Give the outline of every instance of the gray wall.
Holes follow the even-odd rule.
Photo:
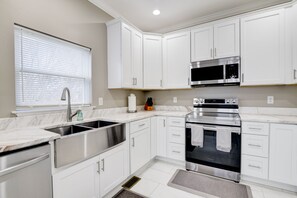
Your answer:
[[[237,97],[239,98],[240,106],[245,107],[292,107],[297,108],[297,86],[272,86],[270,87],[217,87],[197,88],[190,90],[183,90],[161,91],[157,91],[145,92],[145,97],[153,97],[154,101],[156,105],[185,105],[192,106],[192,98],[197,97],[212,98]],[[267,96],[274,96],[274,105],[267,105]],[[179,103],[173,103],[173,97],[177,97]]]
[[[131,91],[123,90],[113,90],[111,91],[107,89],[107,39],[105,22],[113,18],[86,0],[1,0],[0,3],[0,117],[9,117],[11,111],[15,110],[15,92],[14,69],[14,43],[13,24],[16,23],[77,43],[87,46],[92,48],[93,56],[93,105],[98,106],[98,97],[104,97],[104,105],[99,108],[127,106],[127,97]],[[132,91],[136,94],[138,104],[144,104],[144,94],[140,91]]]

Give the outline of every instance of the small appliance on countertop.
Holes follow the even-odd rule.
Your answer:
[[[216,99],[212,99],[194,98],[193,101],[194,111],[187,115],[186,120],[186,169],[189,170],[211,175],[235,181],[240,181],[241,148],[241,120],[239,115],[238,98]]]
[[[128,97],[128,113],[135,113],[137,112],[136,103],[136,96],[134,94],[130,94]]]

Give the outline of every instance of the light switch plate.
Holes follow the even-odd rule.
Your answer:
[[[104,98],[100,97],[98,99],[98,105],[101,106],[103,105],[103,99]]]
[[[177,97],[173,97],[173,103],[177,103]]]
[[[274,96],[267,96],[267,104],[274,104]]]

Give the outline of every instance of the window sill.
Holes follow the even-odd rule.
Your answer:
[[[45,114],[57,113],[61,113],[64,111],[66,111],[67,107],[65,106],[62,106],[58,107],[42,107],[26,108],[22,108],[15,110],[17,111],[12,111],[11,114],[16,117],[20,117],[36,115]],[[83,110],[93,110],[97,107],[93,106],[73,106],[70,108],[74,111],[80,108]]]

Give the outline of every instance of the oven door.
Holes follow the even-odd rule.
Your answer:
[[[192,146],[191,141],[191,124],[187,122],[186,127],[186,161],[191,163],[196,164],[212,167],[217,169],[221,169],[233,172],[237,172],[240,173],[241,151],[241,142],[240,127],[228,127],[232,132],[231,139],[232,144],[232,148],[230,152],[223,152],[216,149],[216,125],[202,125],[204,130],[204,140],[202,148],[194,146]],[[223,125],[219,127],[224,127]]]
[[[215,66],[196,67],[195,66],[191,68],[191,85],[199,85],[216,84],[220,84],[225,82],[224,79],[224,65],[217,65]]]

